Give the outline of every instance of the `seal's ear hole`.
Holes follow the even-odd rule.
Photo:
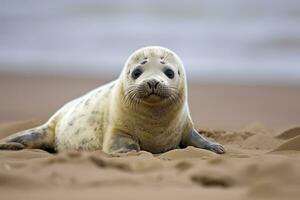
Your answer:
[[[178,74],[180,77],[180,71],[178,69]]]

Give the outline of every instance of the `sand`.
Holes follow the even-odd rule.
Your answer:
[[[57,154],[53,154],[40,150],[0,151],[0,191],[1,199],[52,199],[56,198],[65,199],[148,199],[217,199],[299,199],[300,193],[300,127],[296,125],[296,120],[291,116],[282,115],[271,118],[277,122],[283,121],[271,127],[258,122],[250,123],[245,126],[241,126],[246,117],[239,121],[231,120],[238,118],[237,113],[233,117],[231,112],[226,122],[232,123],[218,123],[211,121],[204,126],[196,120],[197,127],[202,134],[211,139],[224,144],[227,151],[226,155],[218,155],[208,151],[191,147],[174,150],[158,155],[154,155],[145,151],[112,157],[100,151],[92,152],[65,152]],[[45,117],[52,108],[51,106],[42,110],[29,111],[28,120],[19,120],[18,117],[26,118],[24,109],[34,109],[34,104],[26,108],[30,104],[16,105],[23,108],[5,118],[5,112],[1,112],[0,139],[14,132],[35,126],[43,122]],[[57,98],[50,99],[45,98],[45,102],[55,107],[52,101],[61,103],[67,95],[62,97],[58,95]],[[43,80],[29,79],[24,82],[32,84],[32,88],[38,88],[34,83]],[[200,108],[193,103],[194,114],[202,116],[200,112],[194,113]],[[6,109],[8,114],[12,106],[15,98]],[[297,105],[285,102],[288,109]],[[275,111],[276,106],[270,113],[282,111],[282,107]],[[75,95],[74,90],[66,94],[70,96]],[[64,85],[57,78],[56,85]],[[295,125],[283,130],[290,123]],[[32,120],[35,112],[38,120]],[[258,119],[268,115],[257,115]],[[198,92],[192,89],[192,96]],[[23,91],[23,94],[30,94],[30,91]],[[1,95],[5,94],[5,90],[1,90]],[[36,109],[42,108],[40,103]],[[16,96],[21,94],[10,94]],[[0,110],[4,108],[3,104]],[[192,88],[196,88],[195,84]]]

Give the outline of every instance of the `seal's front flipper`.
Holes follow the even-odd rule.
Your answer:
[[[183,143],[184,146],[193,146],[195,147],[209,150],[219,154],[224,154],[225,152],[225,151],[224,147],[220,144],[212,142],[204,138],[198,131],[193,128],[193,129],[190,133],[190,134],[185,137]]]
[[[21,150],[25,148],[25,146],[19,143],[13,142],[2,142],[4,143],[0,143],[0,150]]]
[[[0,150],[20,150],[25,148],[30,149],[34,149],[36,148],[45,150],[49,152],[54,152],[54,137],[47,127],[42,126],[34,128],[17,133],[16,133],[1,140],[0,141]]]
[[[125,135],[115,134],[110,139],[108,143],[104,149],[104,151],[111,154],[126,153],[132,151],[140,151],[140,147],[138,143],[133,139],[129,136]]]

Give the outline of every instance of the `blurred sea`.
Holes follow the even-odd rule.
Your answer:
[[[183,59],[190,80],[212,81],[269,84],[300,84],[300,1],[296,0],[166,0],[118,0],[100,1],[88,0],[0,0],[0,73],[58,74],[80,76],[100,76],[104,74],[118,74],[128,56],[138,48],[149,45],[159,45],[167,47],[175,51]]]

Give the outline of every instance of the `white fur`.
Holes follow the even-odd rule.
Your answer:
[[[180,59],[175,53],[168,49],[154,46],[155,47],[145,47],[134,52],[128,59],[119,78],[112,82],[96,89],[79,98],[72,101],[60,109],[48,122],[54,128],[55,142],[55,146],[58,151],[74,149],[79,150],[93,150],[102,149],[108,153],[111,137],[115,134],[123,133],[135,138],[139,141],[142,149],[155,153],[166,151],[177,147],[182,139],[182,135],[187,133],[192,127],[192,123],[187,103],[187,86],[184,67]],[[148,62],[144,65],[148,68],[138,81],[141,82],[153,77],[162,81],[166,84],[175,86],[179,88],[182,100],[180,104],[173,105],[141,106],[134,108],[124,104],[124,90],[134,83],[129,74],[130,70],[140,63],[147,56]],[[158,64],[161,57],[173,68],[180,71],[180,77],[178,74],[173,80],[169,80],[161,71],[161,65]]]

